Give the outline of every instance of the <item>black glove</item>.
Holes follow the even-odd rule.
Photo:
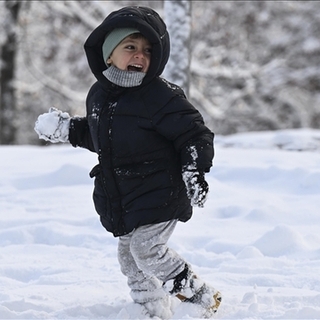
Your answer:
[[[203,207],[206,200],[209,189],[208,183],[205,181],[204,172],[194,170],[196,171],[184,171],[182,174],[183,180],[186,186],[188,198],[191,200],[191,205],[194,206]]]

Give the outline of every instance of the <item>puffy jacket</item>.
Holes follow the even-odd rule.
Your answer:
[[[95,178],[95,187],[93,195],[96,210],[100,216],[102,225],[115,236],[123,235],[142,225],[157,223],[175,219],[186,221],[192,216],[192,210],[181,175],[182,169],[190,165],[196,166],[198,170],[209,172],[212,163],[213,153],[213,133],[206,127],[200,114],[188,101],[180,88],[159,77],[167,62],[169,54],[169,37],[164,23],[156,12],[148,8],[140,7],[126,7],[109,15],[91,34],[84,45],[90,67],[97,80],[88,93],[86,104],[86,117],[75,117],[71,120],[69,139],[73,146],[86,148],[98,154],[99,163],[91,172],[91,176]],[[151,62],[146,76],[140,86],[131,88],[122,88],[111,83],[101,74],[106,68],[102,56],[101,47],[106,34],[116,27],[134,27],[147,37],[153,46]]]

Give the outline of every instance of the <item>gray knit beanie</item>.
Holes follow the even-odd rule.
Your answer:
[[[107,35],[103,44],[102,47],[103,58],[106,64],[107,64],[107,60],[110,56],[112,52],[117,46],[120,42],[128,36],[134,33],[139,33],[138,29],[132,28],[119,28],[113,30]]]

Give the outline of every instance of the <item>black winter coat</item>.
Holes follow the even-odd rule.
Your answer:
[[[85,48],[90,68],[98,80],[89,91],[86,104],[88,113],[82,118],[76,117],[71,120],[69,139],[73,146],[86,148],[98,154],[99,164],[90,172],[95,178],[95,187],[93,197],[96,210],[100,216],[102,225],[115,236],[123,235],[142,225],[158,223],[175,219],[186,221],[192,216],[192,210],[181,175],[182,169],[189,165],[196,166],[198,170],[209,172],[212,163],[213,153],[213,134],[204,124],[201,115],[188,101],[181,89],[159,77],[164,68],[169,56],[169,37],[166,31],[166,26],[156,12],[148,8],[138,7],[126,7],[109,15],[100,26],[92,32],[85,44]],[[116,27],[134,27],[147,37],[153,46],[151,64],[141,86],[130,88],[122,88],[111,83],[101,74],[106,68],[102,57],[101,46],[106,34]],[[196,155],[190,151],[193,145],[196,149]]]

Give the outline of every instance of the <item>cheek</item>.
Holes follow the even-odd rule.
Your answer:
[[[127,60],[122,57],[123,58],[119,58],[119,57],[117,58],[112,60],[114,67],[115,65],[118,69],[125,70],[127,66]]]

